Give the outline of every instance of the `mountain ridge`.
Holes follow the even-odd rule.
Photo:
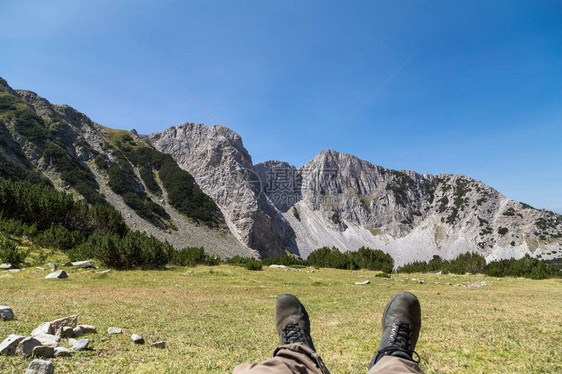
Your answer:
[[[33,179],[37,183],[49,183],[91,203],[109,204],[119,210],[131,228],[148,232],[163,240],[168,240],[178,249],[185,246],[204,246],[209,253],[225,257],[236,255],[266,257],[289,252],[304,257],[322,245],[352,251],[364,246],[383,250],[392,255],[397,266],[416,260],[428,260],[437,255],[448,260],[463,252],[479,252],[489,260],[530,255],[547,259],[562,258],[562,216],[546,210],[538,210],[510,199],[480,181],[458,174],[421,174],[411,170],[391,170],[361,159],[351,154],[325,149],[300,168],[278,159],[254,163],[239,134],[225,126],[185,123],[148,135],[105,127],[94,122],[84,114],[67,105],[55,105],[29,90],[14,90],[0,77],[0,174],[5,177]]]

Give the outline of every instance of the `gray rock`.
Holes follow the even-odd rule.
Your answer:
[[[0,265],[0,270],[6,270],[11,268],[13,266],[9,263],[3,263],[1,264]]]
[[[37,359],[36,359],[31,362],[26,371],[25,374],[53,374],[54,372],[54,367],[52,363],[53,362]]]
[[[144,344],[145,342],[143,338],[139,335],[135,334],[133,334],[132,333],[131,338],[135,344]]]
[[[54,356],[54,350],[56,350],[52,347],[44,346],[37,346],[33,348],[32,355],[34,357],[53,358]]]
[[[84,261],[72,262],[72,266],[74,266],[80,268],[85,268],[94,267],[94,262],[90,260],[86,260],[88,261]]]
[[[81,328],[84,334],[97,333],[97,330],[95,326],[89,325],[78,325],[80,326],[76,326]]]
[[[12,273],[17,273],[23,270],[21,269],[9,269],[8,271]]]
[[[101,271],[100,274],[104,274],[111,273],[114,271],[111,269],[106,269],[108,270]]]
[[[46,276],[45,275],[45,279],[59,279],[68,278],[68,274],[63,270],[61,270],[51,273]]]
[[[56,335],[59,336],[64,339],[65,338],[70,338],[74,337],[74,332],[72,327],[66,326],[62,326],[57,330]]]
[[[46,264],[53,272],[56,271],[57,267],[54,263],[50,262]]]
[[[362,282],[357,281],[356,283],[355,281],[355,285],[363,285],[370,284],[370,280],[366,280]]]
[[[34,336],[33,337],[39,341],[40,341],[41,345],[55,348],[56,346],[57,348],[59,341],[60,343],[61,338],[58,336],[50,334],[38,334]]]
[[[88,349],[88,346],[90,342],[90,339],[86,338],[85,338],[77,341],[76,342],[72,347],[72,350],[77,351],[82,351]]]
[[[53,328],[56,332],[60,327],[66,326],[72,328],[76,327],[77,325],[77,321],[78,315],[72,315],[66,317],[60,318],[50,322],[53,327]]]
[[[123,332],[121,328],[115,327],[110,327],[109,329],[108,327],[107,333],[111,335],[112,334],[122,334]]]
[[[35,336],[41,334],[53,334],[54,332],[54,330],[52,325],[50,322],[47,322],[43,323],[32,331],[31,334],[31,336]]]
[[[73,333],[74,337],[78,338],[79,337],[83,335],[84,335],[84,331],[81,326],[78,326],[73,329]]]
[[[64,357],[72,355],[71,354],[71,352],[68,348],[64,347],[58,347],[54,349],[54,356],[57,357]]]
[[[0,320],[10,320],[14,318],[14,315],[12,310],[11,307],[5,306],[0,305]]]
[[[0,343],[0,355],[15,355],[18,344],[24,339],[27,337],[19,335],[17,335],[13,334],[8,336],[5,340]]]
[[[16,355],[24,356],[25,357],[29,357],[31,356],[33,352],[33,348],[37,346],[41,346],[42,345],[40,341],[32,337],[27,337],[20,341],[16,349]]]
[[[165,348],[166,344],[166,342],[164,341],[161,341],[153,343],[149,346],[151,347],[158,348],[162,349]]]
[[[62,266],[66,267],[70,267],[74,265],[71,264],[73,263],[69,261],[69,262],[64,263]]]

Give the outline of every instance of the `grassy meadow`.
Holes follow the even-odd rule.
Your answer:
[[[55,373],[229,373],[239,362],[267,360],[278,343],[272,313],[277,295],[293,292],[305,304],[312,320],[312,335],[317,349],[332,373],[364,373],[380,339],[380,319],[387,302],[397,291],[411,291],[419,297],[422,307],[422,329],[416,350],[422,359],[421,367],[427,373],[562,373],[562,280],[497,279],[479,275],[393,274],[391,280],[374,277],[378,272],[323,269],[291,269],[265,268],[261,271],[249,271],[244,268],[224,265],[215,267],[175,268],[162,271],[127,271],[102,274],[72,269],[65,280],[44,280],[47,271],[30,268],[0,279],[0,305],[10,305],[16,315],[16,320],[0,322],[0,341],[12,333],[28,335],[39,323],[72,314],[79,314],[79,323],[95,325],[99,333],[90,335],[92,351],[74,353],[72,357],[54,359]],[[0,356],[0,373],[23,373],[31,360],[18,357]],[[144,336],[147,345],[134,345],[129,336],[132,332]],[[125,335],[108,336],[105,331],[112,326],[123,328]],[[166,340],[166,349],[150,348],[149,343]],[[482,287],[462,287],[479,281],[492,281]],[[367,279],[372,282],[367,285],[354,285]]]

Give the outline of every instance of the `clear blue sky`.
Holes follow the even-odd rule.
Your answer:
[[[146,133],[157,132],[182,122],[215,123],[152,59],[152,55],[221,123],[240,133],[255,162],[271,159],[285,160],[299,167],[312,158],[321,147],[350,153],[384,167],[415,170],[422,173],[461,173],[483,181],[508,197],[538,207],[562,212],[562,2],[558,1],[262,1],[50,1],[0,0],[0,75],[15,88],[31,89],[56,104],[69,104],[103,125]],[[409,57],[409,62],[326,144],[328,137]]]

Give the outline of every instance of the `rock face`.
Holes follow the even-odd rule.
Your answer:
[[[284,249],[291,246],[295,234],[285,219],[261,192],[261,183],[253,167],[251,156],[245,148],[239,135],[224,126],[209,126],[185,123],[176,127],[172,127],[162,132],[149,135],[143,138],[160,151],[172,155],[180,167],[190,172],[204,192],[211,196],[220,208],[230,229],[238,240],[248,247],[255,250],[262,256],[267,256],[284,253]]]

